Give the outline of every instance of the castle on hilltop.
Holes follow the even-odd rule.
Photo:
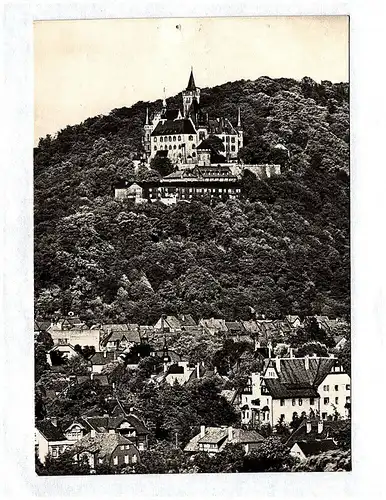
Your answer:
[[[225,152],[213,160],[217,163],[232,162],[237,161],[239,151],[243,146],[243,131],[241,125],[240,109],[238,110],[237,125],[234,126],[228,118],[211,118],[200,106],[200,89],[196,86],[192,68],[186,89],[182,91],[182,109],[168,109],[165,97],[164,97],[162,110],[155,113],[151,121],[147,110],[144,128],[143,145],[148,162],[155,157],[167,157],[175,164],[194,164],[204,166],[210,165],[213,158],[213,151],[207,138],[211,136],[217,136],[223,143]]]

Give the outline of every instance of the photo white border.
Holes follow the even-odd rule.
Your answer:
[[[385,42],[381,2],[357,1],[260,1],[258,7],[254,1],[226,2],[197,0],[188,4],[176,1],[159,2],[144,0],[140,2],[110,3],[80,2],[72,4],[67,2],[11,3],[5,6],[3,56],[5,80],[2,169],[3,265],[4,360],[2,364],[3,402],[3,498],[29,498],[33,496],[60,497],[110,497],[135,495],[139,498],[307,498],[380,498],[383,466],[382,445],[384,439],[382,404],[383,353],[385,346],[385,306],[383,232],[382,215],[385,211],[384,178],[384,100],[383,75]],[[351,220],[352,236],[353,402],[353,472],[329,474],[316,473],[276,474],[105,476],[77,477],[39,477],[34,474],[33,409],[33,204],[32,156],[33,148],[33,54],[32,21],[46,19],[231,16],[296,15],[344,15],[351,14],[351,91],[352,141],[351,145],[352,213]]]

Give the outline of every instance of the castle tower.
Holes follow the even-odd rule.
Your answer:
[[[241,123],[241,115],[240,106],[238,109],[238,116],[237,129],[236,127],[238,138],[238,150],[242,148],[243,148],[243,131]]]
[[[193,73],[193,67],[191,70],[189,81],[186,89],[182,92],[183,102],[183,114],[185,118],[188,117],[190,109],[194,99],[199,105],[200,97],[200,88],[196,87]]]
[[[149,121],[149,112],[147,107],[146,111],[146,115],[144,128],[143,145],[145,153],[147,158],[150,156],[151,152],[151,138],[152,126]]]

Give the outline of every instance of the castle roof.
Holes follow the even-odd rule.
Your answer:
[[[196,87],[193,74],[193,70],[192,68],[190,75],[188,84],[186,90],[190,90],[192,91],[196,90]]]
[[[196,134],[195,127],[190,119],[179,119],[175,120],[167,120],[164,122],[159,122],[155,128],[151,135],[154,136],[158,136],[172,134]]]

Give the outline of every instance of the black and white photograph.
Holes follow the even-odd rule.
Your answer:
[[[36,20],[33,25],[34,121],[33,178],[34,346],[34,434],[35,471],[38,476],[57,476],[351,471],[351,369],[349,16],[316,16],[168,18],[76,20]]]

